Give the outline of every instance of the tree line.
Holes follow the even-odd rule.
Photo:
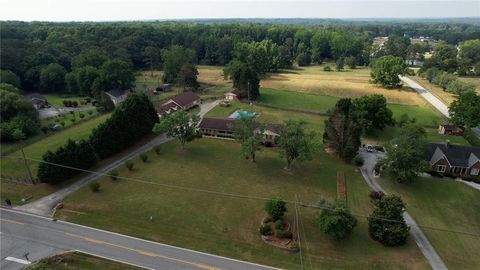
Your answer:
[[[246,50],[262,52],[273,55],[271,61],[261,62],[265,54],[256,54],[260,69],[271,71],[281,68],[287,68],[294,62],[304,65],[321,62],[326,59],[341,59],[352,56],[356,65],[367,65],[370,61],[370,57],[378,48],[372,45],[372,38],[378,35],[392,36],[382,54],[395,54],[404,58],[409,55],[421,55],[422,47],[409,45],[403,34],[415,35],[422,31],[395,25],[385,26],[374,25],[357,27],[333,26],[311,27],[284,25],[246,24],[210,24],[141,22],[135,23],[122,22],[116,23],[41,23],[3,22],[1,32],[1,69],[10,71],[18,77],[19,87],[28,91],[36,90],[68,92],[89,95],[101,89],[130,87],[134,80],[128,70],[160,68],[165,62],[163,50],[175,44],[194,51],[188,55],[192,62],[211,65],[226,65],[232,60],[242,58],[241,53]],[[479,31],[469,26],[463,28],[453,28],[447,32],[453,35],[457,33],[469,33],[461,38],[449,38],[458,42],[479,37]],[[427,29],[440,29],[439,25],[421,25],[415,25],[423,30],[424,35],[435,32]],[[444,36],[437,36],[446,40]]]

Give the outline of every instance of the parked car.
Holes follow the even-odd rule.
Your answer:
[[[373,145],[367,144],[366,147],[367,152],[374,152],[375,149],[374,149]]]

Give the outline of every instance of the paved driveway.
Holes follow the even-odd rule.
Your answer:
[[[419,94],[428,102],[433,106],[445,116],[448,118],[450,117],[448,107],[439,99],[429,92],[423,87],[413,80],[409,78],[404,76],[400,76],[400,79]]]

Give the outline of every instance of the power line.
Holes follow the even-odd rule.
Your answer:
[[[205,189],[168,184],[148,181],[143,179],[131,177],[118,176],[107,173],[88,170],[46,161],[26,157],[25,159],[41,163],[49,164],[50,165],[93,174],[100,176],[107,176],[109,177],[114,176],[119,179],[123,179],[140,183],[154,185],[174,189],[184,190],[194,192],[199,192],[216,195],[228,197],[266,201],[270,200],[271,198],[256,196],[223,192]],[[472,236],[480,238],[480,234],[462,231],[457,231],[448,229],[416,224],[412,224],[405,222],[406,225],[427,229]],[[289,200],[281,199],[286,202],[293,204],[298,204],[303,207],[318,209],[335,212],[339,210],[315,204],[309,204],[295,200]],[[353,212],[350,212],[351,215],[364,218],[370,218],[395,223],[404,223],[401,221],[376,217],[371,217],[365,214]],[[15,156],[1,156],[0,158],[23,159],[23,157]]]

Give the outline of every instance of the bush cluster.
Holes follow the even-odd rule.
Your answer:
[[[88,141],[82,140],[78,143],[71,140],[68,140],[66,144],[62,146],[53,152],[49,150],[42,157],[43,162],[39,164],[37,175],[40,181],[44,183],[55,184],[59,183],[77,174],[81,173],[81,171],[68,168],[69,167],[83,169],[87,169],[95,165],[98,160],[94,150]],[[55,164],[60,164],[66,167],[54,165]]]
[[[63,100],[62,102],[65,107],[78,107],[79,104],[78,103],[76,100]]]
[[[275,233],[275,237],[280,239],[282,238],[286,238],[291,239],[292,237],[292,233],[293,232],[289,231],[276,230]]]
[[[266,224],[262,224],[259,229],[260,234],[263,235],[269,235],[271,232],[272,231],[270,226]]]
[[[153,105],[145,94],[140,93],[130,94],[126,100],[117,107],[111,117],[106,121],[93,130],[90,136],[90,141],[93,147],[100,158],[108,157],[121,151],[135,143],[138,139],[151,132],[153,127],[158,121],[158,117]]]

